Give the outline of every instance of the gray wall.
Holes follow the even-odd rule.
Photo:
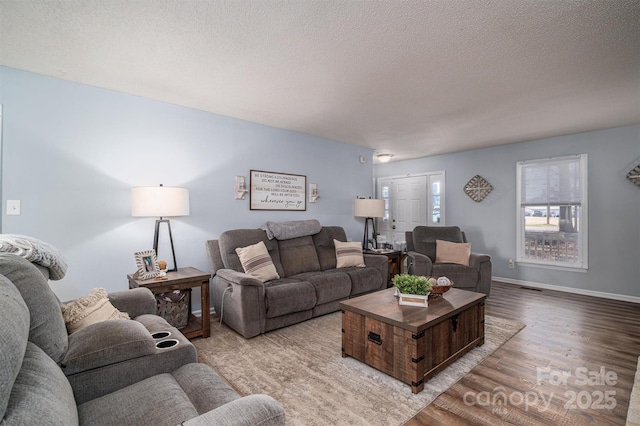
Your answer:
[[[2,231],[7,234],[25,234],[50,242],[62,250],[69,264],[68,276],[51,286],[61,299],[66,300],[86,294],[94,287],[102,286],[111,291],[127,289],[126,274],[135,271],[134,252],[152,248],[154,218],[131,218],[130,191],[132,187],[150,185],[184,186],[190,189],[191,216],[171,219],[178,265],[209,270],[204,241],[216,238],[225,230],[237,228],[257,228],[265,222],[317,218],[323,225],[341,225],[355,242],[361,239],[364,222],[353,217],[353,201],[357,195],[372,196],[371,150],[129,95],[7,68],[0,66],[0,104],[4,105],[2,184]],[[307,175],[307,183],[317,183],[320,197],[317,203],[308,203],[306,212],[250,211],[248,195],[245,200],[234,200],[234,175],[245,175],[248,185],[250,169]],[[22,215],[6,216],[6,199],[19,199],[22,203]],[[364,166],[358,162],[360,154],[370,159]],[[159,258],[169,259],[169,253],[160,248]],[[194,309],[199,309],[199,294],[194,293]]]
[[[518,281],[640,297],[640,190],[625,178],[627,172],[640,161],[640,126],[624,127],[513,144],[484,149],[378,165],[374,166],[374,176],[378,178],[441,170],[446,170],[446,225],[457,225],[466,231],[473,251],[489,253],[492,257],[494,276]],[[520,161],[583,153],[588,154],[589,238],[589,271],[581,272],[517,265],[515,269],[508,269],[508,259],[516,259],[516,162]],[[494,191],[480,203],[473,202],[463,191],[464,184],[477,173],[493,184]]]

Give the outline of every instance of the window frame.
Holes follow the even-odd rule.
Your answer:
[[[520,265],[577,271],[588,271],[588,154],[573,155],[516,162],[516,213],[517,235],[516,260]],[[525,213],[526,207],[522,205],[522,191],[523,167],[537,164],[541,165],[571,160],[578,160],[580,169],[580,197],[578,222],[579,226],[578,237],[578,248],[579,258],[577,262],[571,262],[541,259],[525,258]],[[559,204],[547,201],[547,207]]]

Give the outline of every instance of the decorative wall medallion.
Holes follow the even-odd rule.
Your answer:
[[[492,185],[482,177],[480,175],[476,175],[469,180],[464,187],[464,191],[470,198],[476,202],[481,202],[493,189]]]
[[[640,163],[633,168],[633,169],[628,172],[626,176],[628,180],[637,186],[640,187]]]

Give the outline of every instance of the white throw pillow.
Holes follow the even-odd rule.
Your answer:
[[[280,278],[269,254],[264,242],[260,241],[259,243],[242,248],[236,248],[235,250],[238,255],[243,268],[245,272],[264,282]]]
[[[334,239],[335,250],[336,252],[337,268],[352,267],[365,267],[365,266],[361,244],[358,242],[341,242]]]
[[[465,266],[469,266],[470,251],[471,245],[470,243],[457,243],[441,240],[436,240],[436,263],[451,263],[460,264]]]
[[[106,290],[103,288],[94,288],[88,295],[62,305],[62,313],[69,335],[85,327],[102,321],[118,319],[130,319],[129,314],[121,312],[110,303]]]

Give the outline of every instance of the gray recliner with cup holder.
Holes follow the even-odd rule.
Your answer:
[[[78,404],[93,399],[157,374],[171,372],[183,365],[197,362],[196,350],[179,330],[169,325],[165,319],[156,315],[156,300],[150,290],[142,288],[112,293],[108,295],[112,305],[122,312],[127,312],[132,320],[114,320],[95,323],[68,334],[61,310],[61,303],[50,287],[46,271],[20,256],[0,252],[0,273],[9,279],[20,292],[30,312],[30,339],[46,352],[61,369],[68,378]]]
[[[0,254],[0,360],[0,422],[3,426],[24,425],[137,425],[172,426],[180,424],[187,426],[279,426],[285,424],[285,411],[274,399],[266,395],[250,395],[242,398],[213,370],[205,364],[184,361],[196,361],[192,345],[182,337],[180,332],[168,326],[162,318],[144,313],[151,308],[153,297],[147,289],[128,292],[134,299],[121,294],[114,298],[114,303],[132,315],[136,320],[109,320],[83,328],[67,338],[58,300],[49,289],[46,278],[28,261],[12,254]],[[172,337],[179,342],[174,348],[158,349],[156,342],[170,342]],[[151,332],[165,330],[164,336],[154,340]],[[89,335],[80,335],[81,331],[92,329]],[[140,311],[134,309],[139,301],[142,307]],[[90,352],[90,341],[97,346]],[[180,353],[180,347],[189,348]],[[82,336],[82,342],[74,340]],[[71,366],[74,373],[68,374]]]

